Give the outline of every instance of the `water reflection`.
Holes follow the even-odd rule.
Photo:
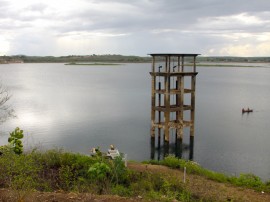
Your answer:
[[[161,142],[159,138],[156,138],[159,140],[155,140],[155,138],[151,138],[150,142],[151,146],[151,151],[150,158],[153,160],[161,160],[165,158],[165,157],[169,155],[173,155],[179,158],[182,158],[188,160],[193,160],[194,156],[194,138],[195,137],[191,136],[189,142],[189,144],[181,142],[182,141],[178,140],[173,143],[169,143],[164,141],[162,145]]]

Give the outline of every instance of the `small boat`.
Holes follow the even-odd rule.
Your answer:
[[[253,112],[253,109],[248,108],[246,109],[242,108],[242,113],[248,113]]]

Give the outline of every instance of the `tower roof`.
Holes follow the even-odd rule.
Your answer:
[[[192,57],[197,56],[201,54],[189,54],[185,53],[187,54],[177,53],[152,53],[147,55],[156,56],[171,56],[176,57],[180,56],[180,57],[182,56],[187,57],[185,56],[190,57],[194,56]]]

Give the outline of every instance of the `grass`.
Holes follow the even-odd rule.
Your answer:
[[[169,155],[164,160],[160,161],[152,160],[146,163],[154,164],[159,165],[164,165],[171,168],[178,169],[183,169],[185,166],[186,168],[187,173],[200,175],[212,180],[223,183],[229,183],[234,185],[237,186],[249,188],[259,191],[265,190],[263,191],[270,193],[270,181],[266,182],[264,182],[258,177],[253,174],[248,173],[246,174],[242,174],[241,173],[239,177],[224,175],[226,174],[216,172],[209,170],[205,169],[195,162],[177,158]]]
[[[60,190],[71,192],[118,195],[124,197],[136,197],[140,196],[144,199],[154,201],[171,201],[175,200],[182,201],[205,201],[197,195],[193,195],[187,185],[180,180],[172,176],[163,174],[159,172],[151,172],[150,170],[138,171],[128,169],[124,166],[124,162],[119,158],[113,160],[98,156],[93,157],[76,153],[71,153],[60,149],[50,150],[43,152],[36,150],[27,153],[17,154],[11,149],[6,149],[0,157],[0,188],[8,188],[16,191],[18,199],[22,200],[30,192],[34,190],[46,192],[50,192]],[[167,156],[164,160],[160,161],[153,160],[146,163],[162,165],[175,169],[183,169],[185,166],[187,173],[199,175],[203,176],[209,179],[223,183],[229,183],[237,186],[251,188],[259,191],[270,192],[270,182],[263,183],[258,176],[251,174],[242,174],[238,177],[232,177],[224,174],[211,171],[203,168],[195,162],[183,160],[172,156]]]
[[[141,196],[145,199],[157,201],[170,201],[174,199],[180,200],[181,198],[185,198],[185,201],[193,201],[193,196],[185,187],[183,183],[174,180],[166,178],[162,175],[148,172],[140,172],[127,169],[122,160],[117,158],[114,160],[107,159],[100,156],[94,157],[67,152],[63,150],[49,150],[45,152],[34,150],[28,153],[24,153],[19,155],[10,150],[9,152],[4,152],[0,157],[0,188],[9,188],[13,190],[17,190],[20,200],[30,191],[36,190],[39,191],[50,191],[62,190],[70,192],[84,192],[96,194],[114,194],[126,197],[134,197]]]

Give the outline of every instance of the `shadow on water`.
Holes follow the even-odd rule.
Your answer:
[[[193,160],[194,150],[194,137],[190,137],[190,139],[189,144],[184,143],[179,140],[178,140],[174,143],[170,143],[164,142],[162,145],[160,141],[156,142],[154,138],[151,138],[151,151],[150,158],[153,160],[161,160],[165,158],[165,157],[169,155],[173,155],[179,158],[182,158],[188,160]]]

